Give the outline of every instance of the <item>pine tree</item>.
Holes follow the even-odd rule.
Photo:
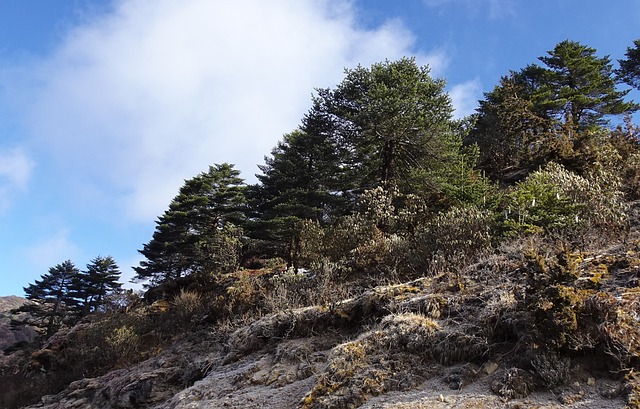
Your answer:
[[[339,217],[356,211],[359,198],[365,191],[379,187],[394,194],[394,208],[401,213],[406,203],[415,203],[415,199],[407,200],[406,196],[417,194],[420,200],[438,206],[446,206],[476,197],[478,189],[472,188],[482,179],[474,170],[476,154],[462,146],[462,136],[468,129],[466,121],[454,121],[450,97],[444,92],[445,81],[431,78],[428,67],[417,65],[413,59],[405,58],[345,71],[345,79],[334,89],[319,89],[299,129],[285,136],[260,168],[264,174],[257,176],[261,184],[251,188],[253,206],[256,211],[256,219],[252,224],[252,237],[276,244],[267,255],[279,255],[295,265],[299,244],[299,226],[308,220],[322,226],[334,223]]]
[[[619,80],[639,90],[640,90],[640,39],[634,41],[633,47],[628,47],[625,54],[626,58],[618,61],[620,66],[615,72]]]
[[[27,299],[35,302],[31,304],[27,304],[17,310],[29,313],[29,317],[23,322],[12,324],[31,325],[42,330],[47,338],[57,332],[65,318],[73,318],[77,316],[78,310],[78,301],[73,296],[73,286],[80,272],[71,261],[68,260],[49,269],[47,274],[42,275],[40,280],[35,280],[35,282],[24,288]]]
[[[139,252],[147,258],[135,268],[137,281],[151,280],[152,285],[194,274],[224,273],[232,270],[238,266],[240,254],[242,232],[241,227],[245,220],[246,206],[245,191],[246,187],[237,170],[233,169],[233,165],[225,164],[210,166],[208,172],[202,173],[191,179],[187,180],[162,216],[157,221],[153,238]]]
[[[480,168],[486,171],[492,178],[508,182],[523,179],[530,172],[554,160],[571,170],[582,174],[604,142],[600,130],[608,125],[608,116],[629,114],[637,108],[635,104],[624,100],[627,91],[618,91],[609,57],[596,57],[596,50],[571,41],[563,41],[545,56],[539,59],[545,66],[531,65],[502,79],[500,84],[491,92],[486,94],[477,111],[477,122],[465,140],[467,145],[476,144],[480,147]]]
[[[292,264],[295,251],[296,231],[300,221],[309,220],[325,223],[343,208],[347,197],[340,189],[339,178],[341,174],[339,167],[338,152],[331,139],[319,134],[310,134],[300,129],[284,136],[271,153],[271,157],[265,157],[265,164],[258,166],[263,174],[256,175],[261,184],[252,187],[252,205],[256,216],[250,224],[252,238],[261,241],[260,249],[265,255],[283,257]],[[310,124],[312,120],[306,119],[305,123]]]
[[[484,100],[480,101],[475,123],[471,131],[465,138],[465,144],[476,144],[479,148],[478,166],[493,179],[508,182],[519,180],[548,160],[557,160],[561,153],[567,149],[567,139],[553,132],[555,125],[554,121],[536,111],[531,98],[531,92],[515,72],[501,79],[500,84],[490,92],[485,94]]]
[[[92,260],[86,265],[86,270],[78,273],[72,286],[71,296],[78,300],[79,308],[83,316],[96,311],[104,306],[109,296],[119,292],[122,285],[119,281],[121,273],[114,259],[110,256],[103,257],[99,256]]]
[[[429,67],[416,65],[415,60],[406,58],[397,61],[374,64],[369,70],[360,66],[352,70],[347,70],[345,78],[334,90],[320,89],[311,114],[325,121],[326,132],[345,153],[341,166],[346,170],[353,189],[361,191],[383,185],[414,189],[417,183],[437,189],[437,178],[428,176],[436,174],[449,164],[451,159],[460,155],[460,136],[452,118],[453,110],[449,96],[444,91],[445,81],[429,77]],[[412,177],[417,171],[419,178]]]
[[[617,91],[611,61],[608,56],[597,58],[595,49],[583,45],[577,42],[567,40],[557,44],[553,50],[548,52],[548,56],[540,57],[539,60],[545,64],[547,68],[529,67],[520,74],[528,81],[540,84],[532,94],[532,101],[539,109],[544,108],[548,115],[579,131],[594,125],[607,125],[606,115],[620,115],[635,109],[634,104],[624,101],[624,97],[629,91]]]

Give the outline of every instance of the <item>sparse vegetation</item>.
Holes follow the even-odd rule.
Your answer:
[[[320,89],[300,129],[288,134],[267,159],[257,185],[247,187],[231,164],[218,165],[187,181],[158,222],[153,237],[140,252],[146,258],[136,270],[138,280],[147,280],[144,296],[119,292],[117,267],[101,257],[82,275],[70,261],[51,269],[49,275],[26,288],[34,319],[40,319],[44,337],[37,343],[12,349],[0,378],[2,407],[15,408],[34,403],[43,395],[58,393],[70,384],[92,384],[91,398],[128,408],[119,398],[149,408],[152,382],[165,382],[167,389],[190,386],[212,369],[211,359],[163,368],[163,356],[180,343],[215,342],[219,366],[231,365],[258,351],[269,350],[276,369],[240,375],[233,381],[283,386],[307,379],[307,391],[299,404],[305,408],[358,407],[377,395],[410,389],[434,377],[442,377],[450,387],[459,389],[481,378],[504,400],[525,398],[536,390],[560,388],[586,371],[622,382],[629,407],[638,407],[640,359],[640,231],[638,193],[640,146],[630,115],[635,109],[618,90],[608,58],[597,58],[593,49],[565,40],[541,60],[547,67],[530,66],[511,75],[483,100],[476,116],[457,122],[442,80],[430,78],[429,69],[408,58],[347,71],[345,79],[336,89]],[[105,387],[97,394],[106,373],[145,364],[171,372],[171,377],[157,377],[117,398]],[[604,115],[626,115],[626,126],[610,129]],[[635,85],[633,68],[625,63],[618,75]],[[297,346],[300,338],[313,338],[318,345]],[[580,85],[565,84],[569,72]],[[73,399],[64,391],[54,399]]]

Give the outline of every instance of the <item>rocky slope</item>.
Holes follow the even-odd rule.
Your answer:
[[[18,308],[28,302],[26,299],[15,296],[7,296],[5,297],[0,297],[0,351],[2,351],[18,342],[24,341],[31,342],[35,336],[35,331],[28,327],[24,327],[17,329],[11,328],[10,323],[12,318],[20,318],[14,316],[9,312],[12,310]]]
[[[609,408],[636,407],[639,388],[633,374],[640,349],[640,306],[638,245],[630,244],[592,253],[560,251],[550,255],[521,248],[494,255],[458,274],[444,273],[399,285],[381,286],[339,303],[288,310],[256,319],[227,332],[211,324],[185,334],[169,348],[135,366],[114,370],[102,376],[75,381],[60,393],[43,397],[40,403],[30,408],[329,408],[561,408]]]

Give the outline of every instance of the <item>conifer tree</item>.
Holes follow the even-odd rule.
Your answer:
[[[414,59],[404,58],[345,71],[345,79],[334,89],[318,89],[313,103],[300,128],[283,139],[261,167],[263,175],[257,175],[261,184],[252,189],[259,217],[252,234],[278,244],[276,253],[292,261],[296,252],[296,227],[303,219],[325,224],[334,221],[336,217],[355,211],[357,199],[364,191],[378,187],[400,191],[400,195],[417,193],[426,201],[437,203],[466,199],[461,185],[469,182],[476,158],[463,150],[461,137],[464,131],[461,122],[453,120],[453,110],[450,99],[444,90],[445,81],[431,78],[428,67],[417,66]]]
[[[626,58],[618,61],[620,66],[615,72],[619,80],[639,90],[640,90],[640,39],[634,41],[633,47],[628,47],[625,54]]]
[[[285,258],[291,263],[295,251],[296,227],[302,219],[325,223],[344,207],[345,195],[340,189],[339,179],[341,175],[339,167],[338,151],[332,140],[321,135],[307,133],[300,129],[285,136],[272,151],[270,157],[265,157],[265,164],[258,166],[263,173],[256,176],[261,183],[252,187],[252,205],[257,217],[250,223],[251,237],[261,242],[261,250],[269,256],[277,256]],[[312,122],[306,118],[305,123]]]
[[[523,179],[528,173],[549,162],[555,161],[578,173],[583,173],[585,164],[603,142],[600,129],[607,126],[609,116],[624,115],[636,110],[636,104],[623,100],[628,91],[618,91],[609,57],[596,57],[596,50],[573,41],[559,42],[546,56],[538,58],[545,66],[531,65],[502,79],[499,85],[481,101],[475,126],[465,139],[466,144],[478,144],[480,151],[480,167],[495,179],[509,182]]]
[[[242,232],[241,227],[244,222],[246,209],[245,186],[239,172],[232,165],[226,163],[209,167],[209,172],[204,172],[191,179],[187,180],[162,216],[156,222],[156,228],[152,238],[139,252],[147,258],[135,268],[137,281],[150,280],[152,285],[194,274],[224,273],[236,268],[239,262]]]
[[[68,317],[76,316],[78,309],[78,300],[73,297],[73,286],[80,272],[71,261],[67,260],[49,269],[47,274],[42,275],[40,280],[36,280],[24,289],[27,298],[35,303],[26,304],[17,311],[29,313],[28,318],[23,322],[12,324],[31,325],[42,330],[46,337],[53,335],[60,327],[64,319]]]
[[[634,104],[624,101],[624,97],[629,91],[616,91],[616,84],[611,61],[608,56],[597,58],[595,49],[583,45],[577,42],[567,40],[559,43],[545,56],[538,59],[547,66],[542,70],[529,67],[521,73],[529,81],[535,81],[541,85],[534,91],[532,97],[533,103],[540,108],[544,108],[548,115],[573,126],[576,130],[583,130],[593,125],[603,125],[607,123],[605,116],[610,115],[621,115],[634,109]]]
[[[350,175],[345,179],[350,181],[353,189],[361,191],[379,186],[393,186],[406,189],[425,188],[436,189],[439,182],[437,175],[461,154],[459,128],[452,119],[453,111],[450,98],[444,91],[445,81],[438,79],[433,79],[427,66],[418,66],[414,59],[404,58],[400,60],[375,64],[369,69],[360,66],[352,70],[346,70],[345,79],[334,89],[320,89],[311,113],[324,121],[327,134],[346,154],[341,165]]]
[[[84,271],[79,272],[76,276],[72,286],[71,296],[78,300],[82,316],[97,311],[106,303],[108,296],[118,293],[122,285],[119,281],[121,273],[114,259],[110,256],[103,257],[99,256],[91,260]]]

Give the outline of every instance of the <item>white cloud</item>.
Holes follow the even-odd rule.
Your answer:
[[[49,268],[67,260],[76,260],[81,252],[78,246],[71,240],[68,229],[60,229],[46,239],[36,242],[29,247],[23,250],[24,260],[32,271],[39,272],[38,274],[44,274]],[[75,265],[79,268],[83,268],[84,266]]]
[[[3,151],[0,150],[0,179],[2,183],[8,185],[21,189],[25,189],[29,180],[33,166],[33,162],[23,150],[18,148],[14,148]]]
[[[423,0],[425,5],[432,8],[442,8],[448,6],[453,6],[457,9],[461,6],[466,8],[467,11],[475,15],[483,13],[488,10],[488,14],[491,19],[510,18],[516,15],[515,5],[513,0]]]
[[[463,83],[454,85],[449,92],[450,97],[454,108],[454,116],[457,118],[461,118],[474,113],[474,112],[478,105],[478,101],[482,98],[482,88],[479,79],[475,79]]]
[[[19,148],[12,148],[10,149],[0,150],[0,211],[4,210],[9,206],[14,196],[17,192],[26,190],[31,176],[34,165],[32,160],[25,151]]]
[[[246,178],[251,179],[262,159],[282,136],[296,127],[310,106],[310,97],[315,87],[332,87],[342,79],[343,68],[411,55],[414,37],[399,21],[391,21],[375,30],[365,30],[357,26],[352,3],[345,0],[239,0],[232,2],[201,0],[172,1],[122,0],[115,4],[113,12],[70,31],[61,47],[47,60],[42,62],[33,81],[25,87],[32,95],[28,120],[36,143],[54,157],[69,179],[92,183],[120,201],[125,217],[149,222],[163,211],[184,180],[206,169],[211,163],[234,162]],[[430,63],[434,75],[441,73],[447,62],[445,53],[416,55],[418,63]]]

